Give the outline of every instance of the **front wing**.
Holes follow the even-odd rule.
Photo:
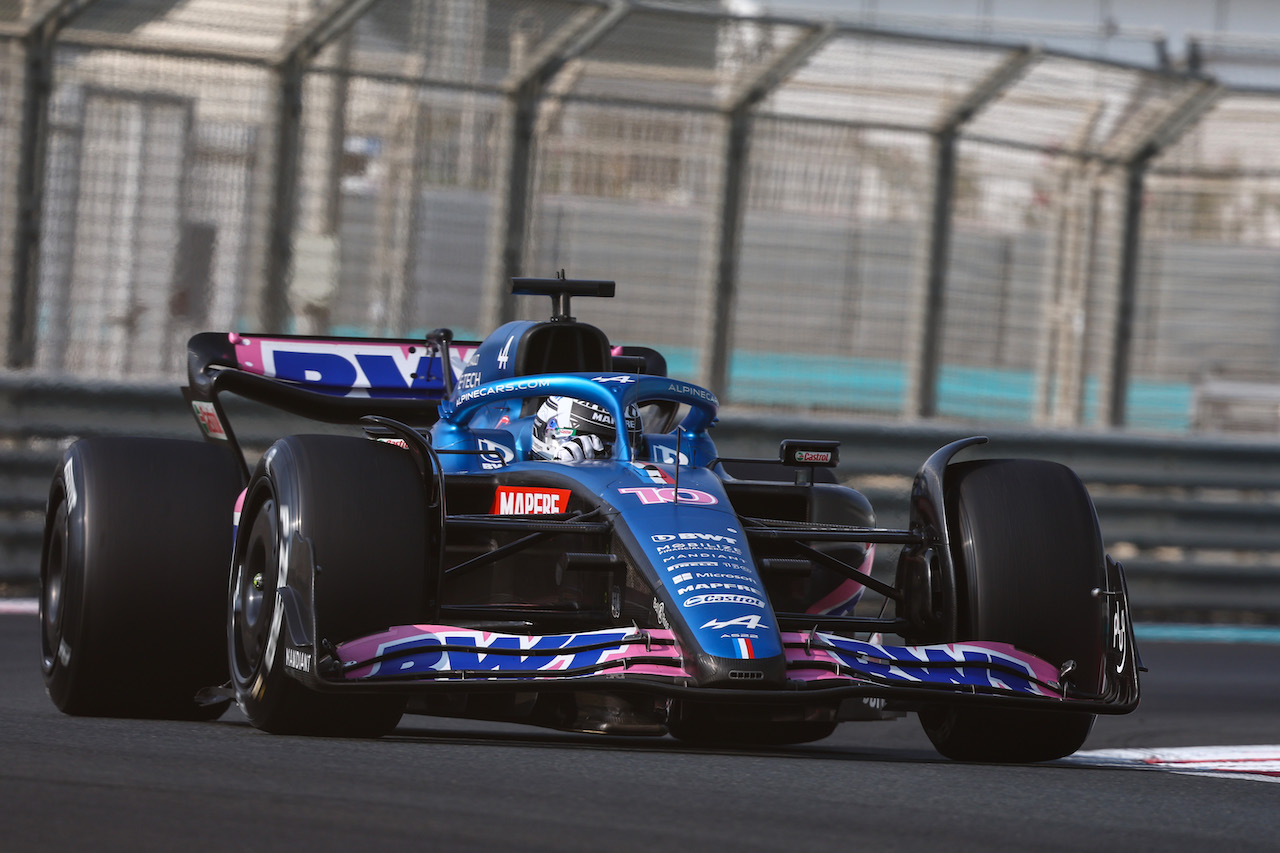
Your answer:
[[[410,625],[340,644],[316,688],[422,691],[467,689],[576,690],[607,684],[609,689],[702,699],[759,703],[803,703],[822,698],[879,697],[907,703],[946,700],[1031,704],[1096,713],[1124,713],[1136,705],[1136,689],[1131,695],[1118,678],[1105,695],[1084,696],[1063,687],[1057,667],[1004,643],[977,641],[952,644],[901,646],[858,640],[826,632],[783,632],[788,678],[783,688],[744,684],[743,689],[699,687],[685,666],[678,643],[670,630],[618,628],[554,635],[517,635],[439,625]]]

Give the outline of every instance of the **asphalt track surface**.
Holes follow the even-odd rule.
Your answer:
[[[1037,851],[1275,851],[1280,846],[1279,775],[1200,776],[1156,770],[1135,763],[1109,764],[1098,750],[1280,743],[1280,645],[1148,643],[1141,648],[1148,668],[1142,706],[1133,716],[1100,719],[1083,755],[1045,765],[1005,766],[948,762],[934,754],[913,716],[890,722],[844,724],[830,739],[809,746],[754,750],[690,748],[668,739],[609,739],[522,727],[407,717],[394,735],[376,742],[269,736],[252,729],[235,710],[212,724],[78,718],[60,715],[44,694],[38,667],[38,622],[32,615],[0,615],[0,851],[454,851]]]

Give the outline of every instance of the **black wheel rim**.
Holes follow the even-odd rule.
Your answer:
[[[261,667],[268,645],[275,608],[275,594],[278,583],[278,522],[276,504],[273,496],[267,495],[258,505],[243,549],[238,547],[235,571],[235,586],[232,592],[233,667],[240,682],[247,682]]]
[[[63,593],[66,576],[66,541],[67,510],[65,500],[60,505],[50,530],[45,557],[41,573],[40,617],[42,625],[42,668],[45,674],[51,673],[55,667],[57,656],[63,637]]]

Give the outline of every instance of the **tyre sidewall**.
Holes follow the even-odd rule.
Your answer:
[[[227,645],[237,702],[255,726],[269,732],[368,737],[381,735],[393,728],[405,704],[398,698],[322,693],[312,690],[286,671],[284,664],[286,627],[276,590],[283,584],[308,595],[317,624],[309,629],[335,642],[417,620],[421,615],[425,553],[425,490],[411,458],[401,450],[363,439],[333,436],[291,436],[275,443],[258,463],[246,495],[227,596]],[[238,644],[236,614],[237,582],[248,583],[243,566],[256,524],[267,500],[273,501],[275,516],[274,553],[275,573],[269,596],[272,613],[265,654],[250,663]],[[326,568],[320,579],[293,576],[304,564],[291,553],[297,537],[310,541]],[[400,554],[400,559],[385,559],[385,554]]]
[[[240,482],[239,467],[228,453],[202,443],[167,439],[101,438],[79,441],[67,451],[51,485],[41,562],[42,671],[50,697],[64,713],[202,719],[218,715],[222,708],[195,705],[195,691],[226,681],[226,665],[217,627],[221,622],[220,593],[230,555],[231,499]]]
[[[275,733],[289,733],[298,729],[301,713],[295,696],[301,688],[284,671],[283,614],[279,605],[278,588],[289,581],[287,574],[290,533],[287,529],[291,506],[296,506],[298,484],[295,466],[280,460],[289,453],[287,445],[278,442],[259,462],[246,494],[235,544],[229,581],[227,617],[227,647],[232,686],[239,706],[256,728]],[[265,653],[248,659],[253,653],[242,648],[238,634],[237,598],[248,594],[240,585],[252,583],[245,561],[249,559],[248,549],[256,544],[256,528],[259,523],[268,525],[272,541],[266,560],[271,570],[270,581],[261,591],[261,605],[269,622],[264,639]]]
[[[77,697],[93,694],[93,686],[87,684],[80,690],[77,682],[86,681],[89,670],[81,671],[72,665],[73,657],[81,650],[84,586],[83,535],[71,535],[71,517],[74,507],[69,507],[68,489],[60,472],[51,489],[42,550],[39,616],[41,627],[41,667],[46,689],[55,706],[67,713],[84,713],[84,702]]]

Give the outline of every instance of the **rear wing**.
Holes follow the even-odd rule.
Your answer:
[[[375,339],[350,337],[254,336],[210,331],[193,336],[188,343],[188,380],[197,397],[207,398],[224,389],[286,409],[301,406],[303,415],[325,421],[344,422],[350,419],[346,412],[375,413],[387,402],[398,410],[447,398],[461,367],[479,342],[452,342],[450,331],[441,329],[422,339]]]
[[[330,423],[356,424],[367,415],[383,415],[420,427],[428,427],[438,419],[437,403],[451,394],[457,376],[479,342],[464,341],[453,344],[449,330],[440,329],[423,339],[375,339],[348,337],[260,336],[221,332],[205,332],[194,335],[188,342],[188,387],[183,390],[207,439],[239,448],[219,397],[228,392],[309,419]]]

